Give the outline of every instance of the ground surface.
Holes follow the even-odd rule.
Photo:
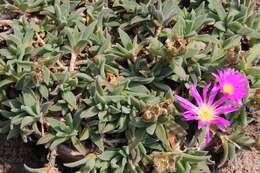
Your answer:
[[[42,149],[34,146],[36,145],[27,144],[23,144],[20,139],[13,140],[11,141],[7,141],[5,136],[0,136],[1,145],[0,146],[0,173],[25,173],[23,166],[24,163],[32,167],[41,167],[43,163],[44,157],[43,159]],[[259,148],[257,149],[247,150],[243,150],[239,152],[234,160],[226,166],[217,171],[217,173],[260,173],[260,152]],[[253,118],[253,122],[248,125],[245,130],[247,134],[256,139],[256,138],[260,136],[260,116],[255,114],[250,114],[251,118]]]
[[[19,139],[7,141],[5,136],[0,135],[0,139],[1,143],[0,148],[0,173],[25,173],[23,164],[27,164],[31,167],[42,167],[43,161],[42,150],[30,144],[23,144],[21,140]],[[260,152],[259,148],[257,149],[247,150],[243,150],[238,153],[236,158],[230,163],[226,166],[217,171],[217,173],[260,173]],[[252,137],[257,138],[260,134],[260,116],[254,116],[255,121],[244,130]],[[257,8],[256,10],[260,11],[260,0],[258,0]]]
[[[257,149],[247,150],[243,150],[239,152],[234,160],[225,167],[219,170],[218,173],[260,173],[260,149],[258,145]],[[260,135],[260,116],[254,113],[250,115],[253,120],[253,121],[250,125],[245,128],[246,133],[255,139],[259,139]]]
[[[250,150],[252,151],[246,150],[242,150],[244,151],[239,152],[237,156],[233,162],[228,165],[228,166],[221,169],[220,169],[218,173],[259,173],[260,171],[260,152],[256,150]]]
[[[23,144],[21,140],[19,139],[12,140],[8,141],[6,140],[6,136],[1,135],[0,138],[1,143],[0,148],[0,173],[25,173],[23,164],[24,165],[25,164],[29,165],[33,167],[39,167],[42,161],[41,158],[40,154],[42,154],[42,153],[39,149],[34,146],[30,144]]]
[[[217,172],[220,173],[260,173],[260,149],[258,145],[258,150],[255,149],[251,150],[244,150],[238,153],[237,157],[232,161],[234,162],[229,163],[226,167],[222,168]],[[247,126],[245,130],[247,134],[256,139],[258,138],[259,140],[260,132],[260,116],[255,114],[253,114],[252,117],[254,119],[253,123],[248,126]],[[260,11],[260,0],[257,0],[257,11]]]

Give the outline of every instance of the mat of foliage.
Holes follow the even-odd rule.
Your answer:
[[[211,172],[234,159],[238,149],[259,145],[259,139],[254,140],[243,133],[243,129],[254,120],[247,112],[258,111],[257,105],[260,101],[260,69],[259,65],[260,49],[260,14],[255,9],[254,0],[228,1],[210,0],[206,1],[198,0],[189,1],[167,0],[57,0],[1,0],[0,9],[0,128],[0,132],[8,134],[7,139],[19,137],[25,142],[29,142],[44,146],[49,151],[48,160],[44,168],[30,168],[30,164],[24,166],[29,172],[46,173],[58,173],[61,165],[74,172],[81,173],[111,172],[120,173],[164,172],[193,173]],[[175,94],[189,97],[188,86],[193,83],[201,87],[212,80],[212,73],[229,66],[246,74],[250,82],[250,96],[244,101],[245,105],[237,112],[225,117],[233,122],[226,133],[215,132],[210,144],[206,147],[202,145],[205,133],[197,128],[197,123],[184,121],[180,114],[181,110],[175,100]]]

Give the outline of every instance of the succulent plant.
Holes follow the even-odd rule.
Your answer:
[[[30,168],[30,164],[24,167],[30,172],[59,172],[59,168],[63,166],[76,173],[114,172],[118,173],[135,172],[176,172],[181,173],[210,172],[217,166],[222,166],[233,159],[237,150],[243,147],[249,147],[255,144],[254,140],[245,135],[241,129],[249,123],[247,112],[253,105],[254,95],[260,86],[260,24],[260,14],[255,11],[255,1],[248,0],[240,1],[223,1],[213,0],[184,3],[179,0],[96,0],[81,1],[65,0],[4,0],[1,12],[3,16],[0,21],[0,132],[7,134],[8,140],[18,136],[24,141],[43,146],[49,151],[49,162],[44,168]],[[249,80],[249,95],[241,101],[241,105],[235,108],[237,112],[221,115],[230,121],[230,128],[225,132],[218,131],[212,127],[212,140],[205,143],[205,137],[209,132],[207,128],[198,129],[195,121],[186,121],[182,114],[183,109],[176,98],[180,96],[189,100],[192,95],[188,90],[192,83],[201,88],[210,82],[216,82],[213,73],[225,68],[235,69]],[[56,157],[61,158],[62,162],[56,162]],[[12,22],[4,22],[5,17]],[[221,161],[215,155],[221,155]],[[220,93],[215,97],[220,98]]]

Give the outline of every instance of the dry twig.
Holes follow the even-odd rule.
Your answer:
[[[56,159],[57,153],[57,148],[54,149],[50,152],[48,156],[48,160],[49,160],[47,173],[52,173],[55,168]]]
[[[75,65],[77,57],[78,56],[76,52],[72,51],[71,53],[71,57],[69,70],[70,72],[74,72]]]

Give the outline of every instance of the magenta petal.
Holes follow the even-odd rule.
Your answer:
[[[240,102],[241,105],[241,100],[243,93],[241,88],[240,93],[236,93],[237,97],[232,98],[230,96],[225,94],[219,99],[215,101],[215,99],[219,91],[222,89],[220,88],[222,80],[218,80],[219,84],[215,84],[209,94],[209,89],[211,85],[210,83],[206,85],[203,89],[203,95],[201,96],[197,89],[195,85],[191,85],[190,90],[197,104],[194,104],[182,97],[176,95],[176,99],[183,108],[187,111],[181,114],[187,121],[198,120],[198,129],[205,127],[205,142],[207,145],[210,141],[210,136],[211,134],[210,129],[210,125],[215,124],[221,131],[225,131],[225,127],[230,125],[231,123],[227,120],[219,116],[219,115],[232,112],[239,110],[237,106]],[[230,82],[231,80],[235,81],[237,80],[235,77],[230,79],[231,78],[226,78],[223,72],[218,72],[218,79],[224,78],[224,80]],[[232,74],[232,70],[227,72]],[[234,102],[232,101],[236,101],[236,105]]]
[[[215,113],[218,114],[230,113],[238,110],[238,108],[233,105],[229,104],[230,105],[224,105],[220,107],[215,110]]]
[[[230,121],[227,120],[221,117],[216,117],[213,122],[214,122],[221,131],[225,131],[225,126],[229,126],[231,124]]]
[[[227,120],[221,117],[217,117],[212,121],[217,124],[222,124],[226,126],[229,126],[230,125],[230,121]]]
[[[240,99],[233,99],[233,101],[232,99],[233,103],[239,106],[243,106],[242,100]]]
[[[210,140],[210,124],[207,124],[206,129],[206,144],[209,144]]]
[[[219,88],[216,84],[211,91],[210,94],[208,102],[208,104],[212,104],[219,90]]]
[[[230,68],[226,68],[217,72],[216,74],[213,74],[218,82],[219,87],[221,92],[229,98],[234,104],[238,104],[241,105],[242,103],[241,101],[242,99],[247,97],[249,93],[249,82],[247,78],[244,74],[240,72]],[[224,92],[224,86],[227,85],[227,84],[232,86],[233,88],[233,92],[229,93],[228,94],[225,90]]]
[[[185,119],[190,121],[193,120],[198,120],[198,117],[188,111],[186,112],[185,112],[182,114]]]
[[[214,102],[213,106],[217,108],[218,107],[225,102],[228,98],[224,96],[222,96],[222,97],[215,102]]]
[[[203,89],[203,98],[204,102],[207,102],[207,98],[208,90],[211,85],[211,83],[207,84]]]
[[[198,121],[198,129],[201,129],[204,125],[205,124],[201,121]]]
[[[199,105],[203,104],[201,103],[203,102],[201,97],[199,93],[198,94],[198,90],[197,90],[195,85],[191,85],[190,90],[192,94],[195,99],[197,104]]]
[[[219,129],[223,132],[225,132],[226,131],[224,125],[220,124],[216,124]]]
[[[195,107],[195,105],[194,105],[189,101],[188,100],[181,97],[177,95],[174,97],[179,101],[181,106],[185,109],[190,111],[194,111]]]

